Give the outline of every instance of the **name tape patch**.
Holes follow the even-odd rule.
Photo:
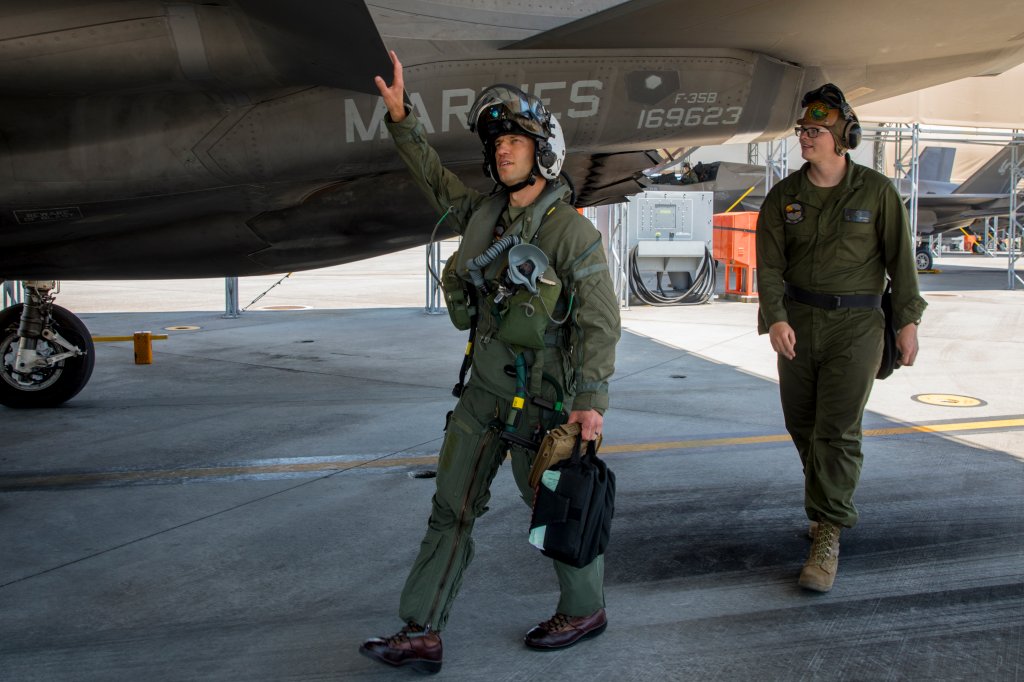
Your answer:
[[[872,223],[872,213],[870,210],[862,209],[848,209],[844,209],[844,221],[858,223]]]

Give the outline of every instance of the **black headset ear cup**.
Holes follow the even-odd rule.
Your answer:
[[[549,144],[544,143],[539,150],[538,159],[542,168],[549,169],[555,165],[557,159],[556,155]]]
[[[855,117],[845,123],[843,136],[844,140],[844,144],[847,148],[852,149],[856,148],[860,143],[862,136],[862,128]]]

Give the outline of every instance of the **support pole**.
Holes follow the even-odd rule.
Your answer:
[[[1024,135],[1019,130],[1015,130],[1011,149],[1010,172],[1010,194],[1007,236],[1008,269],[1007,273],[1009,290],[1015,290],[1017,283],[1024,285],[1024,281],[1016,272],[1016,262],[1020,255],[1021,250],[1018,241],[1024,234],[1024,142]]]
[[[231,319],[238,318],[240,314],[238,294],[238,277],[227,277],[225,280],[225,313],[222,317]]]
[[[425,312],[432,315],[440,314],[445,311],[442,307],[442,294],[440,284],[438,280],[443,267],[441,259],[441,244],[438,240],[426,245],[426,264],[425,281],[426,289]]]
[[[3,302],[2,309],[5,309],[16,304],[21,303],[24,299],[24,293],[21,281],[5,281],[2,286],[3,292]]]

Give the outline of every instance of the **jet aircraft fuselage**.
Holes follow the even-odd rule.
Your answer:
[[[0,12],[0,280],[25,279],[26,303],[0,312],[0,403],[22,407],[59,404],[87,382],[92,360],[88,333],[74,315],[53,305],[56,280],[239,276],[307,269],[364,258],[426,242],[438,217],[412,184],[386,136],[384,110],[372,78],[392,73],[387,48],[402,56],[409,98],[445,165],[486,192],[479,141],[467,131],[466,113],[477,92],[493,83],[512,83],[541,98],[560,119],[570,157],[562,169],[574,184],[578,206],[615,202],[642,189],[643,170],[669,161],[693,146],[774,139],[791,129],[801,93],[830,80],[839,84],[855,105],[972,75],[998,72],[1024,61],[1024,40],[1015,3],[979,0],[969,4],[871,0],[823,7],[812,0],[778,3],[745,0],[693,3],[670,0],[579,0],[564,4],[501,0],[5,0]]]

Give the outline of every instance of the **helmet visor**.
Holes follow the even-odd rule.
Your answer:
[[[501,123],[510,122],[527,134],[544,138],[550,137],[550,133],[547,126],[549,115],[544,106],[538,98],[526,94],[514,86],[499,83],[484,90],[477,99],[470,112],[469,121],[471,131],[485,132],[484,128],[498,132],[516,132]]]

